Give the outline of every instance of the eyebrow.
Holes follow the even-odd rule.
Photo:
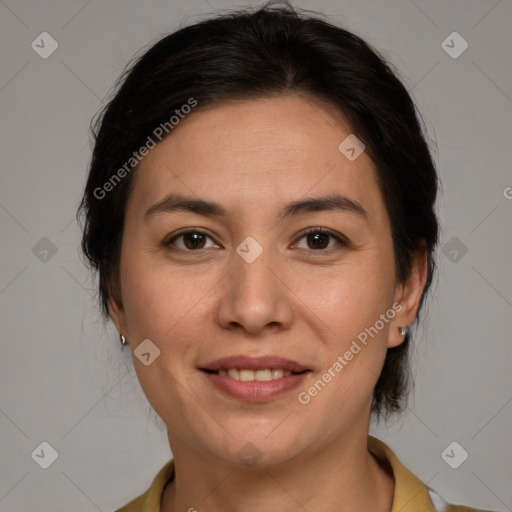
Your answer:
[[[294,216],[306,213],[326,211],[340,211],[350,213],[361,217],[365,220],[369,220],[369,214],[359,202],[342,195],[336,194],[324,196],[312,197],[291,202],[283,207],[278,214],[279,221],[287,217]],[[170,194],[152,206],[145,212],[144,217],[146,219],[158,213],[168,213],[186,211],[209,217],[219,216],[220,217],[226,217],[229,212],[225,207],[218,203],[197,198],[186,196],[179,194]]]

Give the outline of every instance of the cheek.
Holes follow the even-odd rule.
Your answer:
[[[362,286],[358,283],[340,283],[338,288],[325,296],[323,302],[319,303],[317,315],[329,328],[325,344],[327,359],[325,363],[330,367],[338,360],[338,356],[343,356],[343,377],[354,381],[371,377],[368,372],[374,372],[378,374],[386,353],[387,345],[389,318],[386,317],[387,323],[380,320],[382,314],[386,313],[390,307],[389,294],[385,289],[379,290],[372,288],[370,293],[368,286]]]
[[[372,326],[379,318],[393,304],[394,290],[394,275],[392,258],[380,257],[374,250],[364,255],[355,255],[343,265],[329,272],[319,272],[312,274],[303,273],[300,278],[296,278],[294,289],[303,302],[305,307],[304,312],[308,307],[314,314],[319,328],[323,326],[323,330],[342,347],[349,338],[355,337],[366,328]]]
[[[128,330],[131,340],[133,340],[132,352],[142,340],[149,339],[160,349],[159,356],[147,367],[139,361],[135,353],[132,354],[133,364],[142,389],[148,400],[158,414],[172,424],[179,423],[179,418],[184,417],[187,409],[181,396],[188,377],[194,370],[186,362],[192,359],[197,346],[197,341],[202,339],[199,332],[201,325],[204,336],[204,315],[208,300],[205,296],[212,285],[205,279],[199,280],[182,271],[173,270],[168,266],[150,262],[146,256],[127,252],[121,266],[122,292]]]
[[[206,311],[211,306],[210,302],[219,276],[203,274],[201,276],[186,269],[178,269],[164,263],[156,262],[142,252],[138,254],[134,252],[128,253],[122,262],[121,269],[122,294],[128,330],[131,335],[141,339],[148,338],[152,340],[163,350],[172,343],[173,350],[179,350],[179,345],[184,343],[188,339],[199,336],[198,329],[204,324]]]
[[[301,296],[307,297],[306,304],[315,313],[309,317],[316,324],[312,326],[314,332],[324,332],[323,340],[324,344],[323,371],[307,382],[305,392],[314,394],[316,406],[320,408],[335,405],[345,411],[366,405],[370,399],[386,354],[389,323],[394,315],[388,314],[382,322],[381,315],[388,313],[393,304],[394,286],[393,258],[382,257],[382,253],[368,251],[364,257],[354,258],[353,262],[321,279],[310,278],[301,289]]]

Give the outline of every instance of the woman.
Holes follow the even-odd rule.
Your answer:
[[[246,11],[205,21],[167,36],[147,51],[126,74],[119,89],[98,122],[93,156],[81,210],[85,220],[82,247],[93,268],[98,270],[102,309],[115,323],[123,345],[129,345],[140,384],[151,405],[166,424],[173,459],[156,476],[149,490],[124,507],[121,512],[265,510],[412,512],[473,509],[447,504],[402,465],[386,445],[368,435],[370,416],[386,416],[403,410],[407,392],[407,352],[411,337],[410,325],[416,320],[432,279],[439,223],[433,210],[439,181],[411,98],[385,62],[363,41],[351,33],[289,8],[269,5],[254,13]]]

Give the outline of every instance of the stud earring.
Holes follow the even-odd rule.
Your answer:
[[[401,336],[405,338],[409,331],[408,327],[399,327],[399,331]]]
[[[123,347],[127,344],[127,342],[126,337],[122,334],[120,334],[120,341]]]

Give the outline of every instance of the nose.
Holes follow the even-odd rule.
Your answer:
[[[279,265],[276,257],[272,257],[264,251],[262,255],[250,264],[237,254],[233,255],[233,266],[225,285],[217,312],[219,325],[226,329],[243,331],[252,335],[261,335],[267,332],[278,332],[289,328],[292,324],[294,315],[293,300],[293,292],[287,287],[283,267]]]

